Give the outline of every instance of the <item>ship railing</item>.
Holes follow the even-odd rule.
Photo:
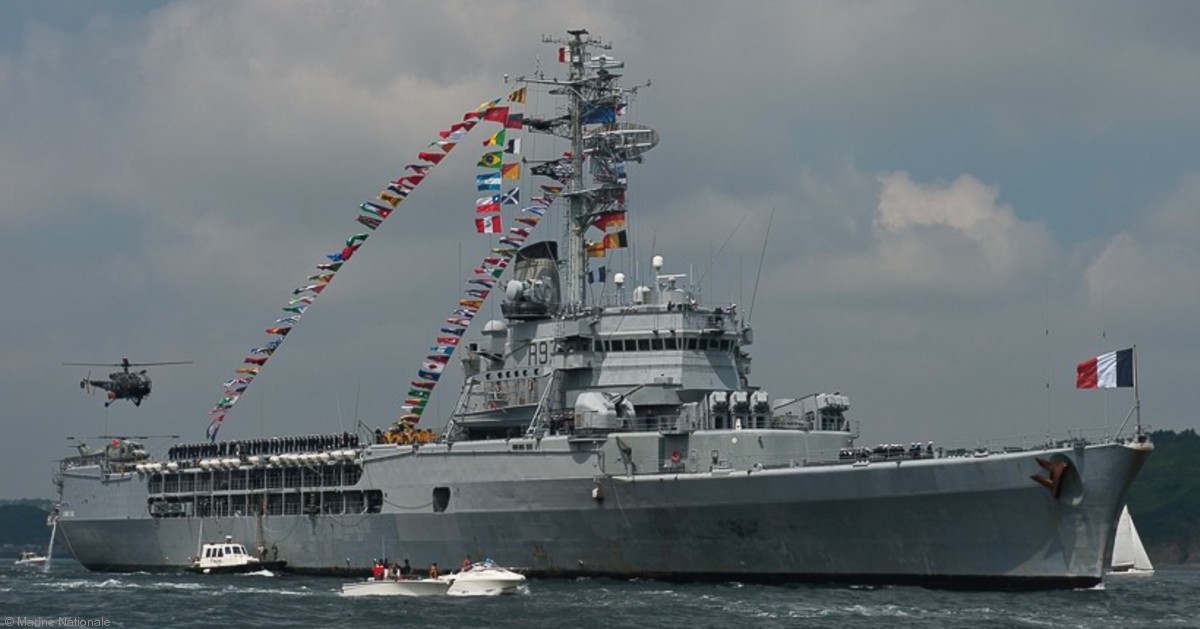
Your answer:
[[[532,436],[544,433],[547,426],[550,422],[548,401],[551,396],[551,392],[557,389],[560,381],[557,375],[558,371],[552,371],[542,377],[549,377],[548,381],[542,388],[542,392],[532,418],[526,432],[527,435]]]
[[[936,443],[935,450],[940,451],[940,456],[980,456],[988,454],[1034,451],[1086,446],[1091,444],[1112,443],[1129,443],[1136,440],[1136,436],[1126,435],[1122,436],[1116,435],[1116,427],[1073,429],[1036,435],[1022,435],[1006,437],[994,437],[972,440],[954,440]]]
[[[764,415],[736,415],[719,418],[714,416],[691,419],[677,414],[639,416],[631,419],[625,419],[621,429],[636,432],[688,432],[696,430],[727,429],[739,425],[745,429],[761,429],[786,430],[807,432],[813,430],[812,422],[796,415],[779,415],[772,417]]]
[[[607,471],[615,476],[622,476],[630,473],[637,474],[706,473],[721,474],[735,472],[750,473],[766,470],[844,464],[850,465],[851,461],[839,461],[837,452],[819,452],[812,450],[805,452],[800,448],[790,452],[777,452],[770,454],[738,454],[722,453],[715,456],[707,450],[695,450],[668,452],[663,456],[622,458],[607,464]]]
[[[680,430],[680,417],[677,415],[655,415],[651,416],[640,416],[630,419],[626,419],[626,429],[633,432],[674,432]]]

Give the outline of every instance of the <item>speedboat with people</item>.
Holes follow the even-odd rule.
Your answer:
[[[441,579],[435,562],[431,565],[426,579],[417,577],[409,563],[409,559],[404,560],[403,566],[397,567],[395,563],[388,565],[386,560],[375,559],[370,578],[364,581],[342,584],[342,596],[396,596],[417,597],[446,595],[452,581]]]
[[[527,577],[514,571],[497,566],[490,560],[482,562],[466,565],[461,571],[444,575],[437,575],[435,570],[426,578],[414,578],[406,574],[376,570],[371,577],[364,581],[342,584],[342,596],[401,596],[414,597],[437,596],[495,596],[514,593],[525,583]]]
[[[23,551],[17,560],[15,560],[14,565],[19,566],[43,566],[47,561],[47,557],[32,551]]]

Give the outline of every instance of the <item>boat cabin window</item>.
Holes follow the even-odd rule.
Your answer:
[[[649,351],[650,349],[649,339],[637,339],[637,351]]]
[[[654,338],[656,339],[651,339],[651,349],[661,351],[663,348],[663,343],[662,339]]]
[[[668,338],[664,340],[664,346],[666,350],[677,350],[677,344],[675,338]]]
[[[698,339],[694,338],[686,339],[686,349],[692,351],[696,351],[698,347]]]

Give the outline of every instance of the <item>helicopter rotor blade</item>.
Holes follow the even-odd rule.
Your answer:
[[[123,366],[119,363],[69,363],[65,362],[63,363],[59,363],[63,366],[87,366],[110,367],[118,367]]]
[[[170,365],[193,364],[194,361],[190,360],[186,361],[144,362],[140,363],[129,362],[113,363],[67,363],[69,362],[59,363],[63,366],[89,366],[112,367],[154,366],[161,365]]]

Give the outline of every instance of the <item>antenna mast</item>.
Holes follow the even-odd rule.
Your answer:
[[[570,153],[552,161],[566,168],[552,168],[566,187],[563,196],[568,204],[565,223],[566,241],[563,308],[569,310],[586,305],[587,245],[583,236],[596,215],[609,210],[615,205],[623,207],[625,189],[624,160],[634,159],[657,143],[657,134],[643,126],[632,136],[629,125],[616,124],[617,109],[623,104],[622,95],[637,89],[626,90],[616,84],[621,75],[611,71],[624,68],[624,63],[605,55],[590,56],[591,49],[610,50],[612,45],[591,36],[586,29],[569,30],[567,38],[542,37],[544,43],[560,44],[559,61],[570,65],[567,81],[540,77],[525,79],[529,83],[550,86],[549,94],[568,97],[567,115],[548,119],[526,119],[525,124],[529,129],[563,137],[570,142]],[[593,176],[590,188],[584,176],[584,161],[589,160],[589,171]],[[589,130],[585,129],[585,125],[603,125]]]

